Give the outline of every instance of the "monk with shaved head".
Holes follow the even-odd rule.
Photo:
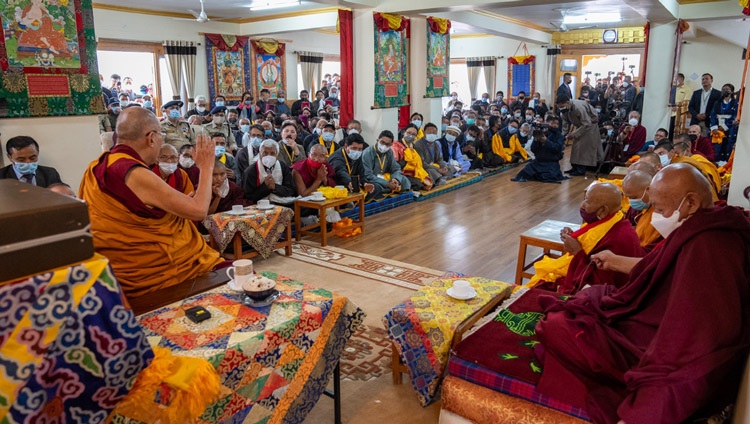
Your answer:
[[[661,236],[651,224],[651,219],[653,212],[653,208],[649,202],[649,196],[648,189],[652,180],[652,175],[642,171],[634,170],[630,170],[623,180],[622,189],[624,196],[628,198],[630,206],[625,216],[635,228],[637,234],[641,244],[645,251],[649,251],[653,248],[655,244],[661,240]]]
[[[622,194],[616,185],[609,183],[594,183],[586,189],[580,211],[583,224],[577,231],[567,227],[561,231],[561,239],[567,254],[560,258],[552,259],[545,257],[537,268],[537,273],[526,286],[551,289],[568,294],[577,292],[588,285],[610,284],[621,286],[627,279],[627,274],[599,269],[590,261],[591,255],[604,250],[618,251],[620,256],[639,257],[644,253],[634,229],[621,212],[622,202]],[[556,270],[550,273],[550,269]]]
[[[657,168],[648,162],[640,160],[628,166],[627,172],[629,173],[635,171],[640,171],[646,173],[652,177],[656,174]]]
[[[659,155],[653,152],[646,152],[641,154],[639,159],[636,163],[640,162],[644,162],[649,164],[653,166],[657,171],[662,168],[662,163]]]
[[[593,255],[592,259],[599,268],[630,272],[625,286],[593,286],[564,301],[550,297],[539,299],[546,315],[536,328],[541,342],[535,349],[544,369],[537,390],[541,393],[586,408],[592,421],[598,423],[669,423],[692,422],[721,410],[735,401],[750,345],[750,223],[743,209],[713,203],[710,183],[689,163],[666,166],[656,175],[647,191],[653,210],[652,224],[665,239],[642,259],[620,258],[607,251]]]
[[[118,144],[89,165],[81,184],[78,195],[88,203],[95,249],[108,258],[127,297],[134,297],[190,280],[211,270],[223,261],[217,252],[208,246],[191,221],[206,218],[211,196],[211,181],[214,162],[214,147],[206,135],[198,136],[196,162],[201,170],[198,186],[192,196],[174,189],[163,179],[164,175],[173,176],[178,161],[174,149],[162,148],[165,136],[155,115],[145,108],[129,108],[120,113],[117,123]],[[191,185],[185,175],[179,174]],[[150,168],[156,166],[157,173]]]

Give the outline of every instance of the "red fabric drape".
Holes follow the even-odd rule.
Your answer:
[[[258,42],[263,40],[251,40],[251,44],[256,51],[262,54],[269,54],[263,46]],[[278,42],[278,48],[273,54],[280,57],[284,55],[285,51],[285,43]]]
[[[339,9],[340,53],[341,62],[340,91],[339,125],[344,128],[353,117],[354,92],[353,85],[354,74],[353,73],[353,16],[351,11]]]
[[[407,126],[410,122],[411,110],[411,104],[399,107],[399,111],[398,128],[402,129]],[[410,96],[408,96],[407,100],[410,104]]]
[[[645,40],[644,38],[645,45],[643,59],[643,63],[641,71],[640,82],[641,87],[645,86],[646,82],[646,73],[648,62],[649,42],[650,24],[648,21],[644,28]]]
[[[213,34],[205,33],[205,37],[215,45],[219,50],[226,51],[238,51],[242,49],[247,43],[249,39],[249,36],[233,36],[237,39],[233,46],[228,46],[224,37],[220,34]]]
[[[451,25],[451,21],[447,19],[447,26],[445,30],[446,31],[441,31],[441,29],[439,23],[432,17],[428,17],[427,20],[428,23],[431,31],[437,33],[442,34],[450,32]]]
[[[375,22],[378,27],[380,31],[385,32],[390,30],[401,31],[409,27],[410,20],[406,17],[402,17],[400,25],[398,28],[390,28],[390,25],[387,19],[384,18],[381,14],[376,12],[374,15]]]

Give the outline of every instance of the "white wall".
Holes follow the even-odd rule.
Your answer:
[[[694,90],[701,88],[701,74],[708,72],[714,76],[714,88],[721,90],[722,84],[729,83],[734,85],[737,90],[740,86],[744,65],[742,58],[742,48],[713,36],[700,32],[696,38],[686,40],[688,44],[683,44],[679,70],[686,76],[686,83]],[[697,79],[693,79],[693,74],[697,75]]]
[[[451,37],[450,53],[452,58],[460,58],[484,56],[505,56],[497,61],[497,69],[496,90],[502,90],[508,97],[508,66],[507,59],[514,54],[519,45],[517,40],[494,36],[488,37],[473,37],[461,38]],[[547,61],[546,50],[539,45],[527,43],[529,54],[535,55],[535,91],[539,91],[545,99],[551,99],[551,92],[546,72]],[[520,50],[519,55],[524,54]],[[494,98],[494,92],[490,96]]]

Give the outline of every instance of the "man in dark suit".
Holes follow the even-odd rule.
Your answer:
[[[26,136],[17,136],[8,140],[6,144],[6,152],[12,164],[0,169],[0,179],[15,179],[45,188],[53,184],[62,183],[61,179],[58,172],[54,168],[38,165],[39,145],[33,138]]]
[[[708,73],[702,74],[702,88],[693,92],[688,108],[691,118],[690,125],[700,125],[704,137],[708,134],[708,129],[710,126],[710,113],[713,109],[715,103],[721,99],[721,91],[712,88],[713,76]]]
[[[571,90],[570,85],[572,81],[572,75],[569,73],[565,73],[563,77],[564,77],[564,82],[558,88],[556,94],[556,99],[564,95],[569,99],[573,99],[574,98]]]

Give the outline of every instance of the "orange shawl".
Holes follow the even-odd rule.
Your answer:
[[[641,247],[648,248],[658,241],[661,237],[660,233],[651,225],[651,218],[653,214],[653,207],[650,206],[638,216],[635,230],[640,241]]]

